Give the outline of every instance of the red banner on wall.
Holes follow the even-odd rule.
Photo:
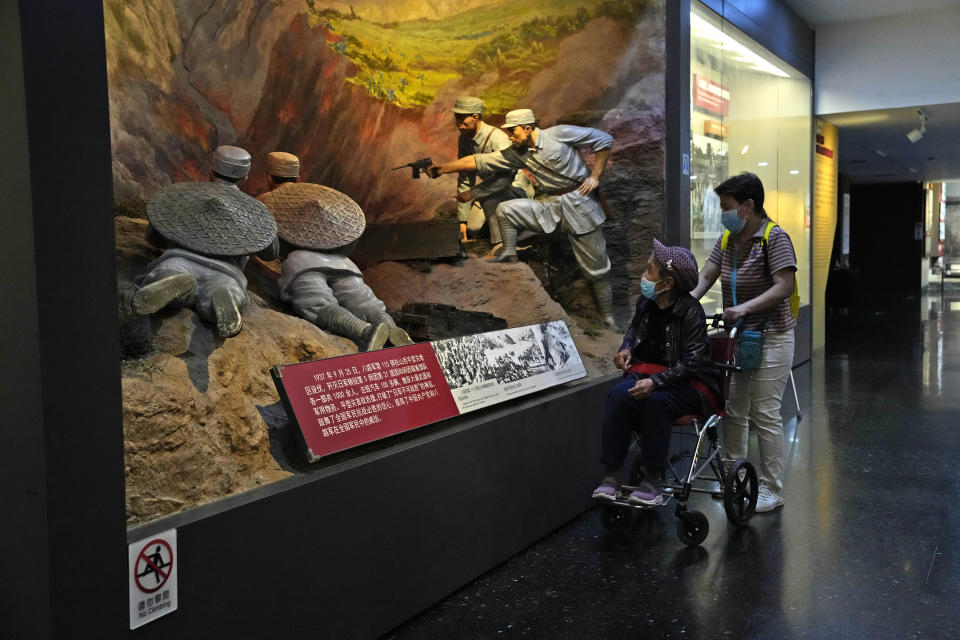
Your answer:
[[[729,104],[730,94],[728,88],[700,74],[693,74],[693,102],[694,106],[719,116],[727,116],[729,112]]]
[[[329,454],[458,415],[458,410],[430,342],[413,345],[276,367],[271,372],[283,400],[298,422],[307,448],[307,457],[311,462]]]

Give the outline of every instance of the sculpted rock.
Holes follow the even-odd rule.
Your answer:
[[[590,376],[602,375],[616,371],[611,362],[622,336],[603,330],[596,336],[587,335],[574,319],[555,301],[547,294],[538,278],[527,264],[523,262],[508,265],[492,264],[483,259],[464,259],[459,266],[441,264],[433,266],[429,273],[424,273],[397,262],[386,262],[364,269],[364,279],[390,310],[399,310],[407,302],[432,302],[453,305],[463,309],[488,312],[505,319],[509,326],[520,326],[554,320],[563,320],[568,326]]]

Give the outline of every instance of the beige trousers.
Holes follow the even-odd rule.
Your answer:
[[[758,478],[778,490],[782,490],[782,479],[784,442],[782,418],[780,413],[785,386],[792,366],[795,344],[794,329],[783,332],[769,332],[765,335],[761,364],[756,370],[733,373],[726,407],[727,413],[723,421],[724,459],[733,460],[748,457],[749,432],[748,419],[757,434],[759,459]]]

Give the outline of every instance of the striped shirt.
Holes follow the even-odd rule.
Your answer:
[[[769,273],[765,265],[762,243],[765,227],[765,223],[745,244],[737,245],[731,234],[725,251],[721,251],[721,237],[714,246],[708,260],[721,267],[721,280],[724,308],[733,306],[732,276],[735,260],[737,264],[736,293],[738,305],[764,294],[774,283],[771,274],[785,268],[797,270],[795,250],[788,234],[778,226],[771,229],[767,249],[769,264]],[[790,312],[789,296],[772,309],[758,313],[747,314],[743,329],[761,329],[769,319],[769,330],[777,332],[787,331],[796,325],[796,320]]]

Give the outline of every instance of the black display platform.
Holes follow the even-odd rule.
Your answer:
[[[137,638],[192,637],[204,628],[221,637],[271,637],[281,632],[305,632],[328,638],[376,638],[513,555],[591,506],[590,494],[599,475],[598,455],[602,407],[611,381],[595,381],[549,392],[429,427],[432,431],[391,446],[390,439],[363,456],[319,471],[298,475],[262,488],[129,530],[130,541],[177,527],[180,609],[130,633]]]

